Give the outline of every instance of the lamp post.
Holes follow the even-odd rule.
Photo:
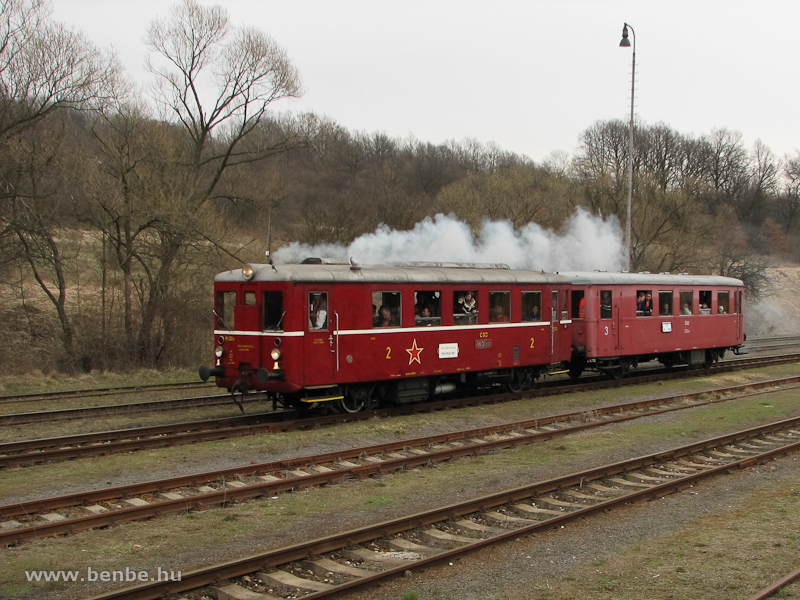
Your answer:
[[[626,270],[630,272],[631,264],[631,214],[633,179],[634,122],[634,102],[635,80],[635,68],[636,46],[634,29],[628,24],[624,22],[620,47],[630,47],[631,43],[629,39],[628,31],[629,27],[633,36],[632,55],[631,100],[629,135],[628,179],[627,217],[626,226],[625,244],[626,252]]]

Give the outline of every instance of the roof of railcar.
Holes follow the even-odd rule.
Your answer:
[[[587,272],[560,272],[559,274],[568,278],[573,284],[582,285],[638,285],[667,286],[671,285],[700,286],[717,286],[740,287],[744,285],[741,280],[729,277],[709,275],[672,274],[666,273],[655,274],[651,273]]]
[[[446,263],[421,263],[397,265],[367,266],[344,264],[249,264],[254,273],[250,281],[268,282],[353,283],[465,283],[501,283],[568,284],[569,280],[561,275],[536,271],[510,269],[507,265],[497,264],[490,265]],[[235,269],[216,274],[215,282],[246,282],[241,269]]]

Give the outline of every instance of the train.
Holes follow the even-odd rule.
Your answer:
[[[577,379],[584,371],[596,371],[617,378],[644,362],[658,361],[664,365],[710,366],[728,351],[740,353],[744,344],[744,282],[731,277],[666,274],[593,272],[550,273],[512,268],[504,264],[421,262],[363,265],[355,260],[309,258],[293,264],[251,264],[217,274],[214,280],[214,364],[200,367],[200,377],[230,391],[242,409],[241,397],[252,391],[265,392],[276,407],[304,412],[319,410],[352,413],[381,406],[420,402],[450,394],[499,387],[515,392],[530,389],[540,377],[563,373]]]

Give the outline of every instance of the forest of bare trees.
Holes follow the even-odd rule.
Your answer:
[[[231,23],[224,9],[186,0],[174,6],[166,18],[153,20],[146,34],[153,85],[143,92],[127,81],[115,57],[93,46],[83,35],[52,22],[44,0],[0,1],[0,330],[6,343],[0,346],[0,358],[14,370],[120,369],[199,364],[210,350],[212,276],[220,270],[263,258],[265,249],[290,242],[346,244],[381,224],[402,231],[437,213],[451,214],[477,231],[483,219],[505,220],[520,228],[531,221],[557,231],[578,206],[596,215],[624,220],[627,200],[628,123],[614,120],[591,123],[577,141],[574,156],[556,155],[542,163],[472,140],[435,144],[414,139],[393,139],[379,132],[351,132],[324,117],[280,112],[280,100],[303,94],[301,79],[288,56],[265,32]],[[742,277],[755,295],[764,287],[764,269],[775,256],[798,260],[790,251],[800,231],[800,154],[778,158],[761,142],[747,148],[736,131],[714,130],[698,137],[684,135],[663,124],[636,123],[633,163],[632,270],[711,273]]]

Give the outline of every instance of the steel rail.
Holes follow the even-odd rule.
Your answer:
[[[612,464],[475,499],[367,526],[229,562],[182,573],[181,581],[153,582],[96,595],[90,600],[150,600],[218,583],[222,581],[327,553],[378,539],[397,535],[441,522],[446,522],[573,486],[583,486],[590,482],[679,459],[739,442],[745,442],[759,436],[797,427],[800,423],[800,416],[680,447]],[[311,593],[302,597],[311,600],[370,585],[405,572],[409,567],[414,569],[451,560],[456,557],[494,544],[545,529],[557,528],[568,522],[603,512],[632,502],[655,499],[694,485],[701,480],[751,466],[800,450],[800,440],[717,466],[709,466],[698,472],[657,484],[547,519],[507,531],[486,539],[479,539],[462,547],[444,551],[382,572],[345,582],[328,591]]]
[[[7,545],[33,539],[192,510],[298,489],[335,483],[345,479],[367,477],[551,439],[588,429],[674,411],[697,407],[757,394],[776,392],[776,386],[799,386],[800,376],[730,387],[723,390],[724,396],[701,400],[707,392],[626,403],[594,410],[582,411],[442,434],[332,452],[158,480],[0,506],[0,517],[8,519],[76,506],[129,498],[141,495],[234,479],[238,477],[291,472],[309,466],[333,463],[334,468],[240,487],[231,487],[189,496],[57,521],[0,531],[0,544]],[[344,467],[335,464],[341,461],[398,453],[411,449],[424,449],[411,456],[384,458],[378,463]],[[431,447],[463,440],[467,441],[460,446],[436,451]],[[566,423],[563,427],[544,429],[540,428]],[[480,439],[498,435],[505,436],[500,439]]]
[[[268,432],[284,432],[368,419],[436,411],[524,398],[577,392],[659,380],[659,376],[647,375],[627,380],[601,380],[546,388],[542,387],[524,392],[499,394],[401,406],[353,413],[330,415],[292,421],[280,421],[286,414],[274,413],[155,426],[14,442],[0,443],[0,468],[47,463],[86,457],[107,455],[117,452],[126,452],[236,437]],[[791,357],[778,357],[783,362],[796,362],[798,354]],[[763,359],[748,359],[748,361],[760,361]]]

